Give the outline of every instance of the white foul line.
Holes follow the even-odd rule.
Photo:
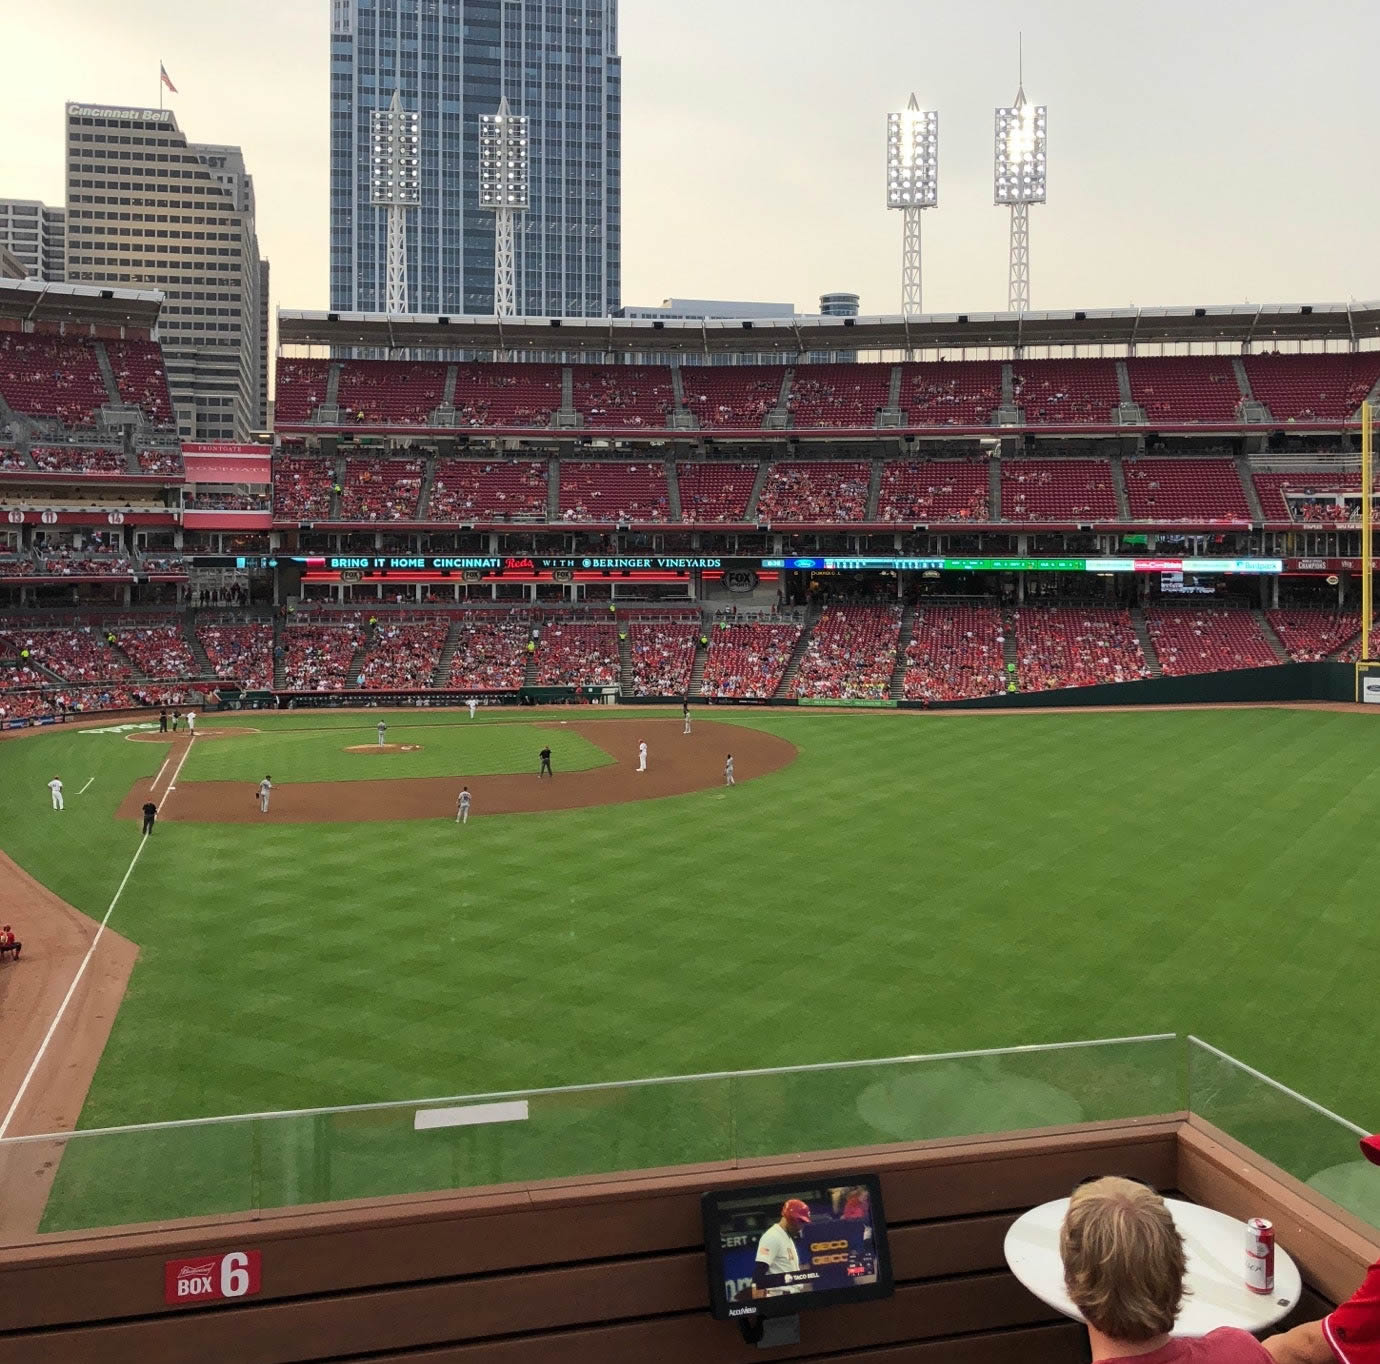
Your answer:
[[[88,781],[77,793],[79,795],[84,793],[94,781],[94,777],[90,777]]]
[[[138,846],[56,1014],[0,1125],[0,1140],[5,1137],[32,1080],[37,1071],[75,993],[89,966],[113,912],[147,843],[147,837],[141,835]],[[172,779],[174,783],[191,748],[189,743],[178,763]],[[169,792],[174,788],[170,783]]]

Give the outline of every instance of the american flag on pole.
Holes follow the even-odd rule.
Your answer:
[[[161,84],[174,93],[178,93],[177,88],[173,83],[168,74],[164,65],[160,61],[160,72]]]

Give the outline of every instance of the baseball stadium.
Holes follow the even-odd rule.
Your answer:
[[[1233,1217],[1269,1216],[1301,1276],[1286,1323],[1323,1317],[1380,1252],[1380,1182],[1355,1150],[1380,1117],[1369,1068],[1380,954],[1370,842],[1379,801],[1380,677],[1371,680],[1370,405],[1380,399],[1380,303],[715,322],[279,313],[274,433],[253,444],[196,446],[177,439],[154,293],[0,281],[0,922],[0,1294],[26,1305],[0,1322],[0,1359],[750,1360],[761,1348],[705,1312],[701,1191],[871,1171],[886,1194],[894,1295],[804,1316],[781,1358],[1059,1361],[1086,1358],[1077,1326],[1022,1287],[1001,1254],[1016,1219],[1090,1174],[1127,1174]]]

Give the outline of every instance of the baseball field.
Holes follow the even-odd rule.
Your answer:
[[[22,962],[0,964],[0,1083],[15,1094],[91,937],[85,919],[61,925],[47,894],[108,927],[84,1007],[36,1071],[9,1135],[44,1131],[1153,1032],[1194,1032],[1363,1125],[1380,1125],[1373,1078],[1353,1060],[1372,1030],[1380,940],[1370,848],[1380,777],[1367,755],[1380,733],[1371,715],[1344,710],[1267,708],[1023,714],[804,713],[697,708],[692,736],[670,711],[295,712],[204,717],[195,740],[115,725],[48,731],[0,744],[5,813],[0,847],[35,884],[11,874],[7,904],[27,944]],[[114,1174],[71,1147],[57,1178],[46,1225],[80,1223],[76,1205],[164,1173]],[[1011,1089],[984,1097],[958,1082],[944,1103],[990,1102],[994,1124]],[[690,1129],[705,1116],[695,1101],[645,1120]],[[139,809],[151,797],[161,810],[152,836],[140,846]],[[454,801],[462,783],[474,793],[470,822],[457,827]],[[1048,1121],[1082,1117],[1050,1089]],[[266,774],[275,784],[268,814],[260,813],[255,790]],[[564,1139],[598,1139],[583,1110]],[[67,808],[52,811],[46,783],[59,775]],[[1020,1115],[1045,1092],[1032,1072]],[[554,777],[537,778],[541,748],[551,748]],[[475,1145],[443,1158],[484,1166]],[[735,754],[736,786],[722,782],[726,753]],[[636,772],[638,741],[649,744],[648,772]],[[537,1145],[521,1173],[542,1172]]]

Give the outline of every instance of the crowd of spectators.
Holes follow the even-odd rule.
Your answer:
[[[179,624],[130,628],[116,627],[113,632],[118,646],[146,676],[152,679],[189,679],[197,676],[200,669]]]
[[[588,367],[573,367],[572,400],[577,411],[584,415],[589,426],[595,428],[666,427],[668,416],[674,407],[674,393],[670,371],[667,367],[634,366]]]
[[[560,475],[560,513],[563,520],[578,522],[666,522],[670,516],[669,496],[664,466],[656,463],[567,462],[562,463]]]
[[[351,459],[346,462],[345,480],[341,496],[338,516],[341,521],[388,521],[415,520],[424,474],[424,462],[416,459],[393,459],[385,460]]]
[[[283,674],[285,687],[290,690],[323,692],[342,690],[355,679],[350,674],[351,661],[365,639],[363,629],[354,625],[328,625],[294,624],[283,631]]]
[[[621,669],[617,632],[613,622],[587,623],[556,620],[543,626],[536,644],[536,684],[540,686],[565,685],[610,685],[619,682]]]
[[[759,466],[755,464],[705,461],[678,464],[677,473],[682,521],[686,523],[744,522]]]
[[[1020,690],[1030,692],[1138,680],[1151,674],[1128,611],[1124,608],[1083,606],[1028,606],[1015,609],[1014,618]]]
[[[273,494],[275,515],[286,519],[303,521],[324,520],[329,517],[334,484],[334,470],[329,462],[321,458],[283,456],[276,460],[273,471]]]
[[[85,578],[124,577],[132,576],[134,571],[132,561],[124,554],[95,555],[80,550],[45,547],[38,550],[39,576]]]
[[[922,604],[916,611],[905,655],[904,696],[905,700],[952,701],[997,694],[1005,688],[1003,615],[996,607],[984,606]]]
[[[989,517],[989,473],[986,461],[888,461],[883,465],[877,515],[879,521],[921,523],[936,521],[986,521]]]
[[[799,698],[858,700],[889,700],[896,662],[903,608],[898,604],[877,605],[827,604],[814,626],[791,688],[791,694]]]
[[[0,651],[23,662],[35,662],[68,682],[122,682],[132,680],[134,673],[126,660],[113,646],[113,641],[85,628],[53,628],[31,629],[7,623],[0,637]]]
[[[185,474],[184,462],[180,450],[141,449],[138,453],[138,461],[141,472],[150,475],[165,475],[180,478]]]
[[[448,673],[447,685],[452,688],[482,691],[509,691],[518,689],[523,683],[527,656],[524,650],[529,638],[530,622],[525,613],[472,613],[460,619],[457,629],[457,638]]]
[[[700,627],[692,622],[671,622],[633,621],[626,626],[632,669],[633,694],[640,696],[678,696],[688,693]]]
[[[535,364],[467,363],[458,366],[454,403],[458,425],[476,427],[546,428],[550,426],[553,413],[561,406],[562,371],[556,366]]]
[[[32,467],[30,463],[19,450],[7,447],[0,448],[0,470],[13,471],[28,469]]]
[[[108,397],[93,348],[79,339],[50,335],[4,333],[0,337],[0,391],[11,410],[29,415],[53,417],[70,427],[89,426],[96,410],[106,403]]]
[[[31,448],[30,455],[35,465],[40,471],[58,473],[81,473],[123,475],[128,473],[128,464],[125,454],[121,451],[107,448],[75,446],[38,446]]]
[[[1174,676],[1276,665],[1278,661],[1250,611],[1235,609],[1151,606],[1146,608],[1146,622],[1163,674]]]
[[[545,519],[548,499],[548,464],[539,461],[487,462],[463,459],[438,458],[431,492],[425,513],[428,521],[464,521],[521,519]]]
[[[439,618],[430,621],[393,623],[380,621],[376,624],[361,671],[364,689],[389,690],[398,689],[423,690],[431,687],[448,631],[448,621]]]
[[[186,501],[187,508],[202,510],[258,511],[270,511],[272,505],[268,493],[224,492],[199,489]]]
[[[199,625],[196,630],[196,636],[216,676],[222,680],[233,681],[250,690],[267,690],[273,686],[273,629],[266,621],[254,623]]]
[[[870,485],[871,470],[867,463],[860,462],[780,463],[771,465],[759,502],[757,514],[759,520],[772,523],[785,522],[822,523],[861,521],[865,515]]]
[[[108,340],[103,343],[121,400],[143,410],[158,428],[169,428],[173,423],[172,411],[161,347],[155,342],[128,340]],[[180,458],[177,472],[181,473]],[[160,469],[153,472],[168,472]]]
[[[1265,616],[1294,662],[1318,662],[1327,660],[1360,634],[1360,617],[1358,612],[1338,609],[1300,608],[1273,608]]]
[[[32,577],[36,575],[37,571],[35,560],[31,554],[0,554],[0,578]]]
[[[717,621],[711,631],[700,693],[706,697],[768,699],[774,694],[781,681],[800,636],[801,626],[795,623],[777,622],[729,623]]]

